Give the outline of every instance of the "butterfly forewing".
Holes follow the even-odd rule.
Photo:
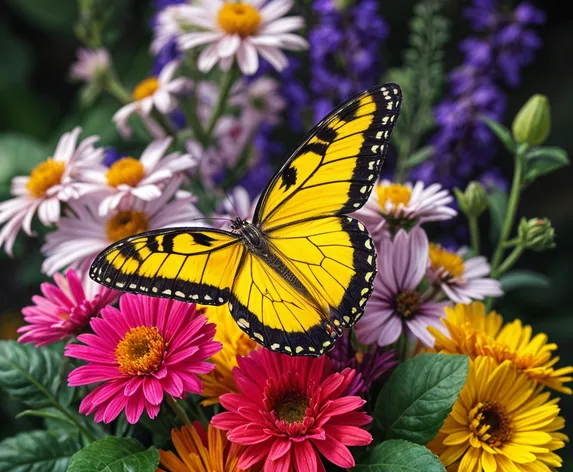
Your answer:
[[[242,255],[245,249],[236,235],[224,231],[201,228],[174,228],[144,233],[125,239],[109,247],[98,256],[92,265],[90,276],[95,280],[109,287],[126,291],[199,303],[219,305],[229,300],[230,292]]]
[[[365,204],[378,177],[387,151],[389,137],[398,115],[401,103],[401,93],[399,87],[393,84],[387,84],[364,92],[340,107],[323,120],[288,160],[274,177],[261,198],[255,214],[255,223],[266,231],[279,226],[306,219],[335,214],[346,214],[357,210]]]

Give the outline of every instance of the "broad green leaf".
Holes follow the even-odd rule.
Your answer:
[[[507,212],[508,202],[507,194],[502,190],[496,187],[489,192],[488,199],[491,223],[490,230],[490,239],[495,243],[499,237]]]
[[[76,437],[65,432],[60,433],[58,430],[48,431],[41,430],[22,433],[4,440],[0,444],[0,472],[65,472],[72,456],[81,447]]]
[[[388,440],[376,446],[369,454],[362,458],[353,470],[363,472],[445,472],[445,468],[437,457],[429,450],[426,447],[403,440]]]
[[[39,141],[32,137],[17,133],[0,133],[0,185],[7,185],[10,179],[16,175],[27,175],[33,167],[48,157],[46,149]]]
[[[514,270],[503,275],[500,279],[503,291],[506,292],[513,290],[524,288],[546,288],[550,286],[550,278],[545,275],[533,271],[525,270]]]
[[[387,439],[404,439],[420,444],[426,444],[436,435],[449,413],[458,396],[467,376],[469,363],[467,357],[462,355],[428,354],[419,355],[409,360],[395,369],[389,380],[382,389],[377,400],[373,417],[383,429]]]
[[[35,25],[50,30],[57,30],[71,34],[73,24],[76,18],[76,2],[73,0],[58,0],[57,5],[51,0],[8,0],[11,5],[18,11],[29,21]]]
[[[19,343],[15,341],[0,341],[0,386],[12,397],[34,408],[40,408],[54,404],[59,396],[62,383],[61,368],[62,354],[48,346],[38,349],[31,345]]]
[[[159,462],[159,451],[153,446],[147,449],[135,439],[131,438],[108,437],[101,440],[93,442],[73,456],[67,472],[155,472],[157,466]]]
[[[526,183],[531,183],[537,178],[555,171],[570,164],[569,158],[567,153],[564,149],[556,147],[537,147],[528,151],[525,156],[526,167],[524,179],[525,179]]]
[[[502,142],[506,148],[511,154],[515,154],[516,150],[516,145],[513,139],[511,132],[504,126],[500,123],[492,119],[482,115],[480,118],[490,129],[498,138]]]

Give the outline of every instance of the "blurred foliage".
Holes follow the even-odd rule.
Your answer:
[[[89,108],[81,108],[78,97],[79,85],[69,81],[69,70],[79,43],[73,34],[77,11],[75,0],[59,0],[56,5],[48,0],[7,0],[0,3],[0,194],[6,196],[11,176],[28,173],[39,160],[49,155],[60,135],[77,125],[84,127],[84,135],[99,134],[103,145],[117,145],[123,153],[139,146],[137,142],[123,143],[109,120],[119,104],[109,97],[101,97]],[[557,248],[543,253],[528,252],[504,279],[504,286],[511,291],[494,307],[509,321],[517,317],[548,335],[551,341],[559,344],[563,365],[573,364],[573,291],[571,287],[571,263],[573,256],[573,168],[569,166],[549,175],[538,178],[527,187],[517,218],[548,217],[555,227]],[[545,144],[548,150],[556,145],[572,152],[571,109],[573,98],[573,17],[558,0],[534,0],[533,4],[547,13],[548,21],[541,33],[545,44],[532,66],[525,69],[522,85],[508,96],[508,113],[504,125],[511,127],[510,120],[531,95],[539,93],[547,96],[551,105],[552,130]],[[118,32],[102,38],[113,54],[119,75],[126,86],[131,87],[150,71],[152,60],[149,55],[151,2],[136,0],[102,0],[102,4],[114,8],[113,23],[108,30]],[[37,239],[21,238],[16,249],[16,259],[11,259],[1,252],[0,297],[0,337],[13,337],[15,313],[28,304],[43,277],[39,274],[39,244]],[[384,53],[388,69],[401,67],[403,51],[415,44],[408,34],[408,24],[413,15],[413,0],[400,2],[382,2],[382,12],[392,29]],[[460,19],[466,2],[443,0],[444,14],[452,23],[445,54],[437,59],[447,72],[460,63],[459,40],[468,34],[466,23]],[[15,402],[3,396],[0,401],[3,437],[42,426],[39,418],[14,418]],[[499,223],[505,203],[500,195],[494,193],[490,198],[490,208],[495,209],[491,223],[485,214],[479,219],[483,237]],[[567,396],[561,402],[569,436],[573,436],[573,399]],[[501,149],[496,163],[510,176],[512,165],[509,153]],[[573,451],[568,447],[560,453],[567,463],[573,461]],[[420,155],[410,154],[412,159],[425,160],[429,151],[423,148]],[[510,290],[517,283],[521,284],[525,279],[529,288]],[[559,162],[560,156],[548,155],[547,162]],[[428,126],[429,120],[424,117],[422,131]],[[402,82],[399,73],[393,79]],[[405,91],[405,104],[410,99]],[[424,75],[415,80],[430,78]],[[415,153],[416,145],[408,153]]]

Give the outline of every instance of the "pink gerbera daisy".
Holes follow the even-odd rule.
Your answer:
[[[301,472],[325,471],[319,453],[329,461],[341,467],[348,468],[356,464],[347,446],[363,446],[371,443],[372,435],[360,427],[372,421],[365,412],[357,411],[366,401],[356,396],[342,396],[354,379],[356,372],[348,368],[339,373],[331,373],[330,361],[325,356],[318,358],[292,357],[263,349],[254,351],[247,357],[239,357],[233,375],[240,393],[228,393],[220,397],[221,404],[229,411],[212,417],[211,424],[219,429],[228,430],[227,437],[231,442],[247,446],[239,461],[239,467],[245,469],[257,464],[263,466],[263,471],[284,472],[294,470]]]
[[[56,342],[68,337],[81,333],[86,327],[91,318],[98,315],[101,309],[114,301],[117,296],[118,292],[99,285],[87,279],[82,283],[74,270],[70,268],[65,275],[56,272],[53,278],[57,285],[46,283],[41,284],[41,290],[44,296],[39,295],[32,297],[34,305],[23,308],[22,313],[27,324],[17,330],[22,334],[19,339],[19,343],[34,343],[37,347]]]
[[[359,341],[363,344],[371,344],[375,342],[380,346],[385,346],[396,342],[404,330],[410,338],[416,338],[429,347],[433,346],[435,340],[426,328],[430,325],[442,330],[440,319],[444,316],[444,309],[447,303],[433,301],[425,297],[418,288],[425,274],[428,261],[428,239],[423,229],[416,227],[408,233],[400,229],[393,239],[387,238],[382,240],[379,247],[378,264],[379,270],[375,279],[373,293],[366,305],[364,316],[356,325],[356,333]]]
[[[96,382],[104,382],[83,399],[79,412],[87,415],[95,412],[95,421],[108,423],[113,420],[125,409],[126,419],[132,424],[136,423],[145,409],[151,419],[157,416],[165,393],[175,398],[182,398],[185,393],[202,393],[203,386],[197,374],[209,373],[215,365],[205,361],[222,348],[221,343],[213,341],[216,325],[207,323],[207,319],[197,311],[195,305],[167,299],[160,299],[139,295],[125,294],[120,299],[120,310],[108,306],[102,310],[101,317],[92,319],[90,324],[95,334],[81,334],[77,339],[84,344],[68,344],[65,355],[89,361],[87,365],[83,365],[70,373],[68,380],[70,386],[87,385]]]

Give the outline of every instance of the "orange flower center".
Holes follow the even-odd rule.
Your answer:
[[[134,101],[138,101],[148,97],[154,94],[159,88],[159,84],[157,78],[153,77],[148,77],[140,82],[133,90],[132,97]]]
[[[409,204],[411,197],[411,189],[406,186],[398,184],[391,184],[385,185],[381,184],[376,187],[376,191],[378,198],[380,207],[384,212],[386,202],[390,201],[397,207],[400,203],[405,206]]]
[[[305,412],[309,405],[309,399],[304,395],[298,392],[287,392],[277,403],[274,409],[277,419],[285,422],[289,424],[296,423],[302,423],[306,416]]]
[[[131,328],[117,346],[115,353],[120,372],[131,375],[145,375],[156,371],[162,361],[165,349],[165,343],[163,338],[156,327],[139,326],[139,327]]]
[[[452,277],[458,277],[462,275],[464,271],[464,262],[461,256],[455,253],[446,250],[435,244],[430,244],[429,256],[432,270],[437,271],[440,269],[445,269]]]
[[[480,402],[469,412],[468,417],[470,430],[482,441],[491,446],[499,447],[509,440],[511,435],[510,420],[504,407],[499,402]]]
[[[408,290],[399,293],[396,297],[395,303],[395,307],[396,311],[401,318],[406,319],[410,319],[414,317],[417,313],[420,307],[420,297],[418,293],[414,290]]]
[[[138,160],[132,157],[125,157],[115,162],[106,173],[106,176],[109,186],[117,187],[122,184],[128,185],[134,188],[145,176],[145,169],[142,163]]]
[[[219,11],[217,19],[220,27],[226,34],[236,34],[243,38],[254,34],[257,30],[262,20],[260,13],[256,8],[248,4],[238,3],[232,3],[226,2]]]
[[[147,231],[148,227],[148,220],[147,215],[143,212],[131,210],[129,211],[121,211],[109,219],[106,225],[106,231],[109,242],[115,242],[132,235]]]
[[[61,183],[61,179],[65,171],[65,163],[61,161],[56,161],[50,158],[35,167],[30,174],[30,178],[26,186],[32,196],[36,198],[44,197],[48,189]]]

